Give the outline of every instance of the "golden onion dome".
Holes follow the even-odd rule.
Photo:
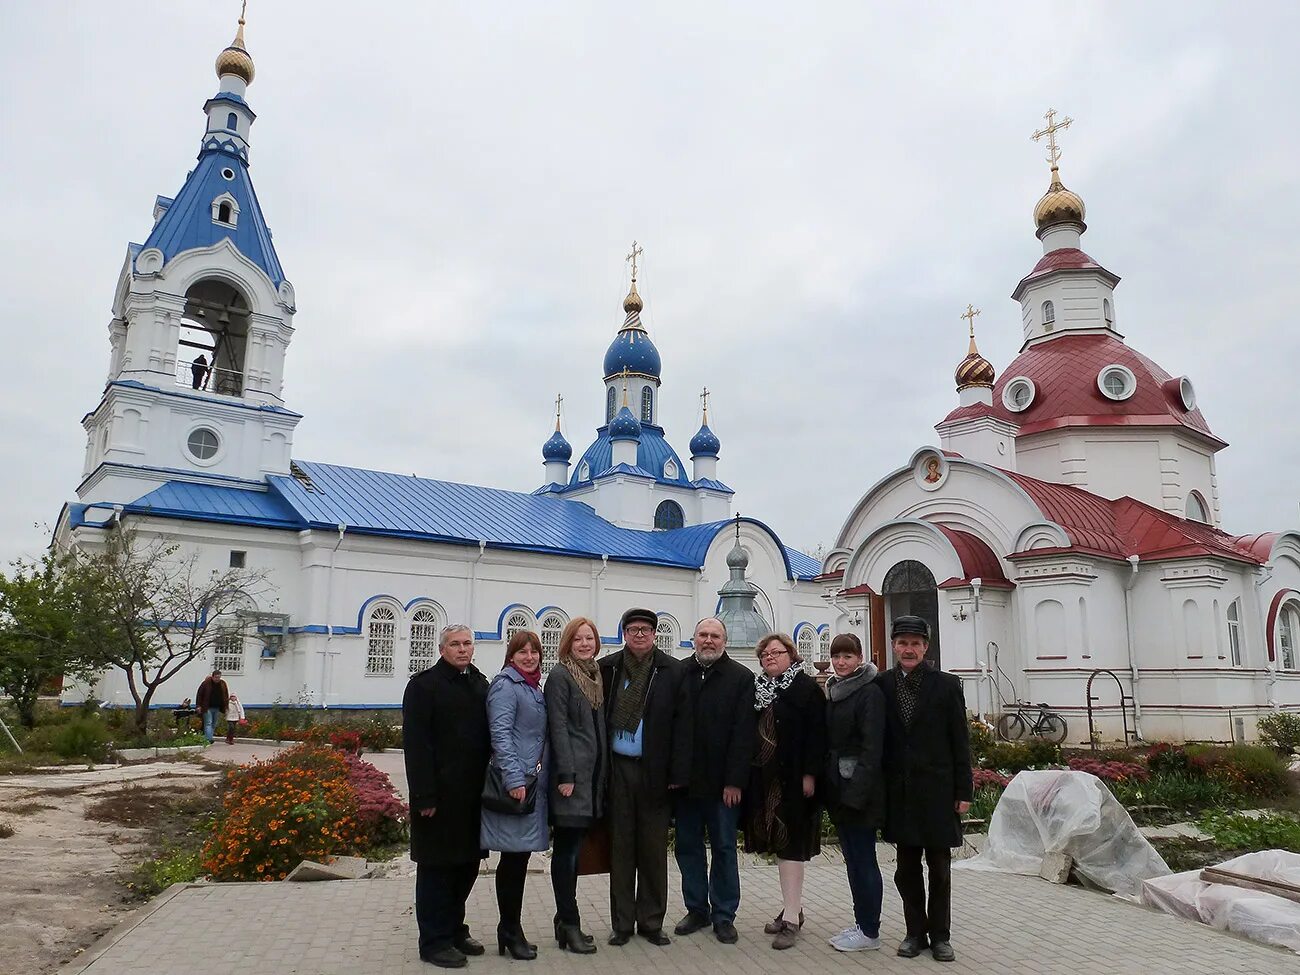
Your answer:
[[[231,45],[219,53],[215,63],[215,68],[218,79],[229,74],[240,78],[247,84],[251,84],[255,75],[254,63],[245,46],[244,35],[244,20],[241,16],[236,35]]]
[[[957,367],[954,376],[958,391],[973,387],[993,387],[996,376],[995,370],[992,364],[979,353],[973,334],[970,341],[968,354]]]
[[[1064,222],[1084,224],[1085,206],[1080,196],[1064,186],[1060,179],[1058,166],[1053,165],[1051,182],[1047,191],[1034,207],[1034,219],[1039,231],[1051,225]]]
[[[635,278],[633,277],[628,295],[624,298],[623,308],[626,313],[639,312],[643,310],[643,300],[637,291]]]

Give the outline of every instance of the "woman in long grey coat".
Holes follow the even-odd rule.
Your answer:
[[[496,893],[500,918],[497,932],[499,953],[525,961],[536,957],[536,946],[526,940],[521,923],[524,884],[530,855],[548,848],[548,787],[547,710],[541,687],[541,645],[536,632],[524,631],[515,634],[508,643],[503,669],[491,681],[487,696],[487,711],[492,750],[491,763],[500,770],[503,786],[516,801],[525,799],[527,779],[536,777],[534,808],[526,814],[502,813],[483,808],[480,841],[485,849],[502,852],[496,874]]]
[[[591,824],[602,817],[608,764],[606,729],[603,708],[603,686],[595,658],[600,645],[595,623],[580,616],[568,623],[561,636],[557,665],[548,675],[545,690],[552,757],[551,814],[554,831],[554,849],[551,878],[557,907],[555,930],[558,946],[580,954],[595,953],[593,939],[582,931],[576,896],[578,855],[585,835]]]

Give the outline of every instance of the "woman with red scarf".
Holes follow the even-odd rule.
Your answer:
[[[537,633],[525,631],[516,633],[508,642],[503,669],[492,679],[487,696],[487,709],[492,749],[491,763],[500,771],[501,784],[513,799],[522,803],[530,792],[533,796],[532,808],[525,813],[482,811],[480,841],[484,849],[500,851],[501,855],[496,874],[496,894],[500,919],[497,932],[498,952],[523,961],[536,958],[536,945],[526,940],[521,923],[524,885],[530,853],[545,851],[548,846],[548,784],[547,709],[541,689],[541,646]]]

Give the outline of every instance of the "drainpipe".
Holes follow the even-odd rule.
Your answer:
[[[487,543],[485,539],[478,542],[479,550],[470,567],[469,591],[468,593],[466,617],[463,623],[473,631],[474,601],[477,578],[477,566],[484,556]]]
[[[597,631],[600,625],[600,605],[601,583],[608,568],[609,555],[605,554],[601,556],[602,565],[599,571],[592,576],[591,593],[592,618],[596,621]],[[597,638],[599,642],[599,632]]]
[[[976,716],[982,719],[983,715],[981,703],[982,699],[981,688],[986,682],[988,673],[986,661],[980,659],[979,650],[979,635],[978,626],[980,607],[980,598],[982,583],[982,578],[972,578],[971,583],[973,594],[972,623],[973,633],[973,645],[975,656],[975,663],[979,667],[981,676],[976,691]],[[990,712],[992,708],[990,699]]]
[[[328,663],[330,658],[334,626],[330,623],[331,615],[333,580],[336,554],[344,539],[347,526],[340,522],[337,526],[338,538],[330,554],[327,576],[327,586],[324,605],[326,634],[326,644],[322,654],[322,664],[320,684],[320,700],[322,708],[328,708]]]
[[[1134,709],[1134,730],[1138,741],[1145,740],[1142,733],[1140,696],[1139,692],[1140,676],[1136,662],[1132,623],[1131,592],[1137,581],[1139,565],[1139,557],[1135,554],[1127,557],[1130,567],[1130,573],[1124,582],[1124,602],[1128,659],[1131,676],[1131,686]]]

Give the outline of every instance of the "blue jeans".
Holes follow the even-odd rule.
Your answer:
[[[874,827],[837,825],[836,826],[846,867],[854,908],[855,921],[865,935],[873,938],[879,936],[883,891],[883,882],[876,855],[876,831]]]
[[[203,712],[203,732],[205,736],[210,743],[214,741],[216,725],[221,715],[220,708],[210,707]]]
[[[686,909],[690,913],[709,918],[715,925],[721,922],[734,922],[740,901],[740,884],[737,853],[737,832],[740,807],[726,807],[722,801],[681,798],[676,803],[675,857],[682,876],[682,891]],[[711,866],[706,863],[705,832],[713,855]]]

